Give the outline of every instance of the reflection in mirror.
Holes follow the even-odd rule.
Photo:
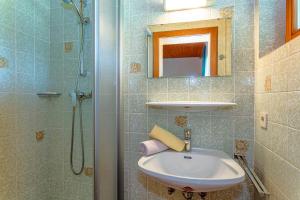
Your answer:
[[[154,33],[154,56],[159,58],[158,59],[154,58],[154,77],[164,77],[209,76],[217,74],[217,53],[217,28],[207,28],[203,29],[195,29],[175,31],[171,31],[160,33]],[[172,35],[177,35],[173,37]]]
[[[294,5],[295,5],[293,9],[294,9],[295,16],[294,25],[294,30],[296,30],[300,29],[300,11],[299,13],[300,7],[300,0],[294,0]]]
[[[286,28],[286,0],[258,0],[259,12],[259,56],[261,57],[271,52],[286,43],[286,34],[285,36]]]
[[[210,75],[210,69],[204,66],[209,66],[209,60],[207,57],[209,53],[208,46],[209,42],[197,42],[193,43],[163,44],[163,62],[161,75],[168,77],[189,76],[206,76]],[[186,65],[185,69],[180,66]]]
[[[300,7],[300,0],[286,0],[286,41],[292,40],[294,38],[298,37],[300,34],[300,11],[299,13]]]
[[[227,76],[231,75],[231,18],[223,18],[219,19],[215,19],[202,21],[179,23],[173,24],[155,25],[149,26],[148,49],[148,77],[151,78],[174,77],[185,77],[216,76]]]

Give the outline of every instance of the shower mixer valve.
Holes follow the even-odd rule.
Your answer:
[[[73,91],[69,93],[71,94],[70,95],[72,100],[72,105],[75,106],[76,106],[77,102],[77,100],[81,102],[84,100],[92,98],[92,91],[90,92],[76,91],[78,92]]]
[[[77,93],[77,97],[79,101],[81,101],[92,98],[92,91],[90,92],[86,92],[88,93],[84,92],[81,91]]]

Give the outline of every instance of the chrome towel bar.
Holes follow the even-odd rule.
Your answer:
[[[250,179],[251,181],[254,185],[256,189],[260,196],[261,197],[269,196],[270,194],[264,185],[258,177],[256,173],[255,173],[253,169],[249,168],[249,167],[245,158],[246,157],[238,154],[235,154],[234,156],[235,160],[236,158],[243,169],[244,169],[247,175]]]

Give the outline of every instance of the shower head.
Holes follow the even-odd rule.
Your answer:
[[[61,0],[66,4],[72,5],[72,6],[75,10],[77,14],[80,19],[80,22],[84,24],[88,23],[89,21],[89,19],[84,17],[82,13],[79,9],[77,5],[75,4],[73,0]]]
[[[71,0],[63,0],[64,3],[69,4],[74,2]]]

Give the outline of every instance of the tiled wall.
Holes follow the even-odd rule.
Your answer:
[[[78,66],[79,60],[78,56],[80,40],[80,25],[76,13],[70,6],[63,4],[61,0],[51,0],[50,38],[51,42],[50,49],[50,60],[51,66],[48,79],[50,91],[59,91],[64,94],[53,102],[52,100],[50,105],[51,109],[48,114],[48,123],[50,136],[49,139],[50,143],[49,152],[49,174],[48,179],[50,186],[49,197],[55,199],[68,199],[93,200],[93,178],[85,175],[76,176],[72,174],[70,166],[70,148],[71,142],[72,108],[71,99],[69,93],[75,89],[75,82],[78,70]],[[83,123],[84,135],[85,157],[85,167],[93,167],[93,133],[92,129],[93,125],[92,98],[83,102]],[[84,68],[88,70],[88,77],[80,77],[79,90],[86,92],[91,92],[93,85],[93,76],[92,61],[91,57],[92,53],[91,42],[92,36],[90,31],[91,23],[85,26],[85,53]],[[81,153],[78,105],[75,122],[75,134],[74,161],[76,172],[81,167]],[[85,15],[91,17],[90,12],[92,2],[88,0],[84,11]],[[65,43],[69,43],[74,48],[66,51],[64,47]],[[74,2],[79,6],[79,1]]]
[[[50,49],[50,36],[49,32],[50,24],[50,4],[48,0],[28,1],[11,1],[0,1],[0,11],[1,15],[0,22],[0,57],[4,57],[7,63],[4,67],[0,69],[0,164],[0,199],[16,200],[25,199],[47,199],[47,174],[48,142],[44,141],[38,142],[35,139],[35,132],[39,130],[46,130],[47,126],[47,120],[48,101],[44,99],[40,99],[36,96],[36,92],[43,88],[47,87],[47,82],[44,78],[49,67]]]
[[[71,112],[69,92],[74,85],[76,68],[76,57],[78,50],[78,36],[79,26],[76,22],[76,14],[71,10],[63,10],[61,0],[31,0],[21,1],[12,0],[8,1],[0,1],[0,57],[4,57],[7,62],[6,66],[0,69],[0,198],[10,200],[33,199],[92,199],[93,191],[93,179],[85,176],[76,177],[70,172],[69,162],[71,123]],[[83,105],[84,115],[84,120],[86,156],[86,166],[93,166],[92,108],[91,99]],[[48,90],[62,92],[63,96],[56,98],[38,98],[35,93]],[[87,61],[84,66],[89,69],[90,75],[81,84],[81,88],[86,91],[92,89],[91,64]],[[75,48],[69,53],[64,53],[63,41],[74,42]],[[35,138],[35,131],[45,130],[45,139],[38,143]],[[89,49],[91,39],[89,30],[87,30],[87,37],[86,48]],[[80,155],[78,149],[78,140],[76,140],[76,155]],[[75,156],[76,167],[80,158]],[[90,51],[86,51],[86,57],[91,56]],[[86,12],[89,12],[90,4],[88,4]],[[79,130],[77,125],[76,130]],[[76,136],[79,136],[77,131]]]
[[[300,86],[300,67],[299,63],[300,55],[300,38],[298,37],[282,46],[269,54],[261,58],[257,58],[255,73],[256,80],[255,93],[256,116],[255,141],[255,169],[262,178],[271,194],[270,199],[291,200],[296,200],[300,199],[300,128],[300,106],[299,102],[300,96],[299,90]],[[259,122],[259,116],[260,112],[268,112],[268,129],[261,128]]]
[[[259,55],[264,56],[276,49],[285,43],[285,31],[286,25],[285,27],[286,15],[285,11],[286,7],[286,0],[257,0],[259,3],[259,10],[261,11],[259,14],[259,24],[257,24],[259,27]]]
[[[254,21],[254,3],[248,0],[226,1],[217,1],[217,7],[234,6],[233,49],[233,73],[231,77],[209,78],[179,78],[147,79],[146,68],[147,55],[145,37],[145,30],[148,24],[154,24],[192,20],[207,19],[214,10],[210,8],[190,11],[170,12],[163,12],[163,0],[142,1],[138,0],[122,0],[122,28],[121,32],[122,38],[122,97],[124,101],[124,135],[125,141],[124,158],[124,198],[129,200],[138,199],[182,199],[181,193],[177,192],[172,196],[168,196],[166,187],[139,173],[137,167],[137,161],[140,156],[138,150],[138,143],[149,138],[147,134],[154,124],[158,124],[182,138],[184,129],[175,125],[175,117],[179,115],[187,116],[193,132],[192,141],[194,147],[221,149],[233,156],[234,143],[235,139],[247,140],[249,144],[248,159],[252,162],[252,152],[254,136],[254,43],[253,39]],[[171,100],[235,101],[238,105],[235,109],[228,111],[189,113],[147,109],[144,104],[148,101],[157,101]],[[246,183],[233,189],[210,194],[211,199],[250,199],[253,191],[248,189]],[[130,63],[141,63],[142,67],[140,72],[131,73]]]

